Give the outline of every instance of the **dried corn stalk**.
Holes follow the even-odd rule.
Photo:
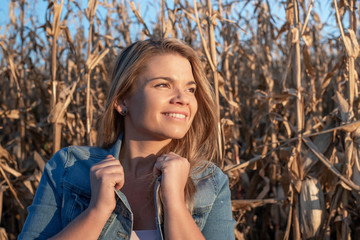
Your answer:
[[[65,1],[61,9],[61,1],[49,1],[46,13],[28,14],[37,10],[30,1],[9,1],[9,22],[0,26],[0,122],[0,190],[2,194],[2,214],[1,229],[2,238],[16,239],[26,216],[25,208],[30,204],[46,162],[60,146],[91,144],[97,131],[95,121],[103,111],[109,82],[109,73],[115,57],[123,48],[139,38],[169,36],[182,39],[196,50],[204,63],[207,76],[217,89],[221,128],[224,132],[223,143],[223,169],[230,177],[234,214],[237,224],[235,232],[237,239],[255,240],[262,239],[303,239],[315,236],[319,239],[360,239],[357,223],[359,214],[360,188],[359,140],[360,112],[358,69],[360,69],[357,24],[359,1],[334,1],[329,9],[319,9],[319,1],[288,0],[284,2],[274,1],[161,1],[162,4],[130,1],[89,1],[84,6],[75,1]],[[335,24],[336,20],[340,31],[330,36],[326,34],[325,27]],[[321,200],[321,190],[326,197],[322,209],[315,207]],[[320,11],[329,17],[326,22],[318,15]],[[277,13],[286,10],[286,20]],[[319,223],[317,215],[321,215],[324,224]]]

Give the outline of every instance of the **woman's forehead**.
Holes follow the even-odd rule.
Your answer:
[[[194,78],[192,63],[188,59],[181,55],[177,53],[168,53],[164,54],[158,54],[147,58],[142,65],[143,65],[139,70],[139,75],[147,74],[151,76],[148,77],[154,77],[162,75],[166,77],[172,77],[172,75],[179,77],[190,78]]]

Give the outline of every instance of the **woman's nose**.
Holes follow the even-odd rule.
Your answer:
[[[174,94],[172,98],[171,99],[171,103],[176,104],[185,105],[189,103],[189,97],[186,92],[185,92],[181,90],[177,90],[173,92],[175,93]]]

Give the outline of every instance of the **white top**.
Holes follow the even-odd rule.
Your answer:
[[[132,231],[130,240],[156,240],[157,234],[157,230],[134,230],[136,231]]]

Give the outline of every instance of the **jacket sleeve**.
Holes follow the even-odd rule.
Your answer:
[[[52,236],[61,231],[62,227],[61,217],[62,193],[61,183],[64,170],[64,166],[67,159],[67,149],[62,149],[56,153],[46,165],[36,192],[32,205],[28,207],[28,215],[21,233],[18,238],[19,240],[26,239],[47,239]]]
[[[212,240],[224,239],[228,240],[235,239],[234,229],[236,222],[233,218],[232,213],[231,199],[231,195],[229,187],[229,182],[228,178],[218,167],[213,176],[215,179],[214,183],[216,184],[217,192],[218,193],[211,210],[207,219],[204,227],[202,233],[207,240]]]

